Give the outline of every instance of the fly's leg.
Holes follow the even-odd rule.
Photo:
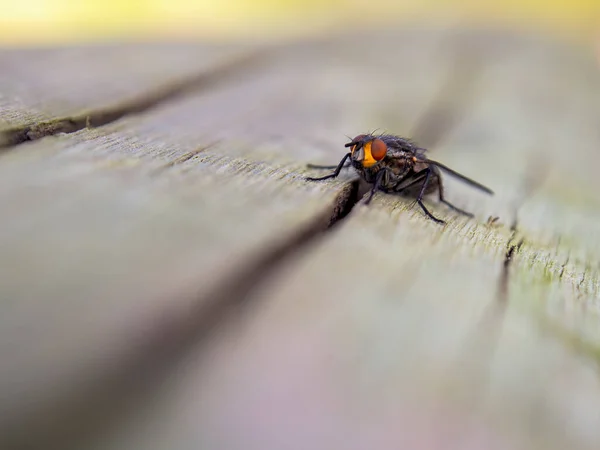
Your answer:
[[[365,202],[365,205],[368,205],[371,201],[374,196],[374,195],[381,185],[381,183],[385,174],[386,170],[385,169],[381,169],[377,174],[375,181],[372,186],[371,190],[368,197]]]
[[[442,179],[439,173],[440,172],[436,173],[438,176],[438,187],[439,201],[445,204],[452,209],[457,212],[464,215],[472,218],[475,216],[471,213],[461,209],[455,206],[444,198],[444,189]]]
[[[317,178],[307,177],[306,180],[309,181],[320,181],[328,179],[337,177],[341,171],[346,161],[350,156],[350,153],[347,153],[342,159],[335,169],[335,170],[332,174]]]
[[[323,170],[332,170],[337,168],[337,165],[322,165],[310,164],[310,163],[306,165],[307,168]],[[343,166],[346,167],[348,167],[348,165]]]
[[[429,169],[425,169],[426,172],[425,179],[418,197],[416,201],[428,217],[437,223],[441,224],[445,224],[446,222],[442,220],[435,217],[426,207],[422,201],[426,188],[430,178],[431,173],[431,169],[427,168]]]
[[[409,183],[402,187],[397,189],[396,192],[400,193],[405,190],[415,185],[423,180],[426,176],[425,171],[426,173],[426,169],[415,174],[414,177]]]

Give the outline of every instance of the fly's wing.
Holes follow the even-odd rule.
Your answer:
[[[419,162],[435,166],[471,186],[489,194],[492,195],[494,194],[492,190],[481,184],[453,170],[441,163],[426,158],[422,158]]]
[[[413,154],[420,148],[416,144],[409,139],[405,138],[395,135],[390,135],[388,134],[379,136],[379,138],[383,140],[389,148]]]

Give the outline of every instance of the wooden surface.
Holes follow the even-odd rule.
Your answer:
[[[149,45],[117,45],[93,47],[69,47],[52,49],[0,50],[0,106],[2,113],[0,120],[0,149],[26,141],[61,132],[73,132],[89,126],[99,126],[118,119],[127,114],[138,112],[191,90],[200,90],[226,78],[231,73],[257,62],[260,56],[254,52],[255,45],[249,43],[245,45],[193,45],[171,44]]]
[[[274,47],[189,45],[38,50],[32,55],[6,51],[0,54],[2,100],[0,113],[4,146],[0,155],[0,260],[2,312],[0,316],[0,436],[5,448],[187,449],[192,448],[262,449],[403,448],[597,448],[600,432],[598,361],[600,280],[600,204],[597,179],[600,78],[591,50],[535,37],[444,29],[370,32]],[[306,162],[333,164],[340,160],[347,137],[377,128],[411,137],[431,149],[431,156],[491,187],[497,194],[490,199],[446,177],[447,198],[477,215],[470,221],[431,201],[428,205],[449,224],[443,228],[427,220],[409,199],[379,194],[368,207],[360,201],[363,189],[348,170],[335,182],[306,183]]]

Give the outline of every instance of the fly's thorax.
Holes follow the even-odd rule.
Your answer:
[[[411,160],[404,158],[388,158],[382,162],[386,169],[393,173],[395,175],[402,175],[407,173],[414,164]]]

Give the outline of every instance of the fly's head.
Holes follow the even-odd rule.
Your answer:
[[[358,135],[350,142],[345,145],[345,147],[350,147],[351,160],[354,167],[361,168],[370,168],[384,159],[387,154],[387,145],[383,140],[371,135]]]

